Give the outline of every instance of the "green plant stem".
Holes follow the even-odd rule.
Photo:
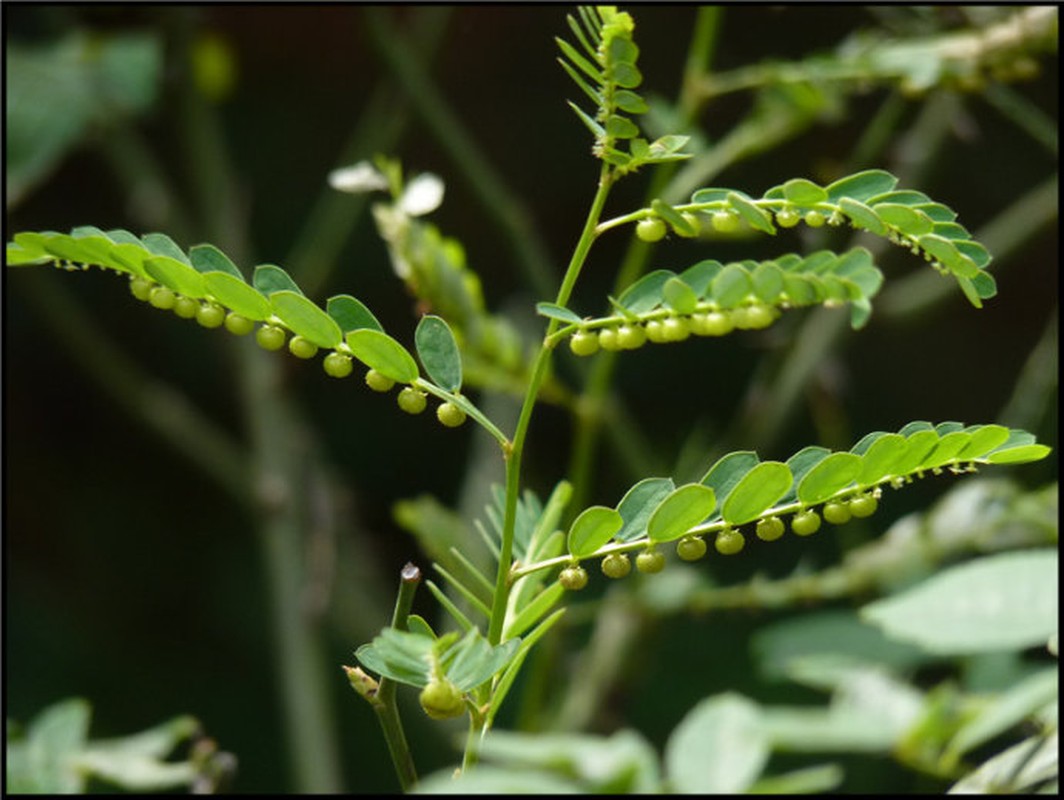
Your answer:
[[[524,444],[541,384],[546,377],[552,350],[545,342],[561,324],[558,320],[550,319],[544,341],[537,355],[506,461],[506,500],[498,569],[488,634],[489,644],[500,644],[511,581],[510,572],[512,558],[514,533],[520,488],[521,466]],[[595,238],[595,230],[612,183],[609,167],[603,163],[597,190],[581,235],[576,246],[555,300],[557,305],[566,305]]]

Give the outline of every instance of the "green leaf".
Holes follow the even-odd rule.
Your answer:
[[[956,243],[950,240],[934,234],[926,233],[915,238],[920,248],[938,261],[956,275],[967,278],[971,278],[979,274],[979,269],[975,262],[960,251]]]
[[[460,689],[464,691],[472,690],[491,678],[505,667],[520,646],[521,640],[515,637],[494,647],[474,628],[469,630],[461,640],[453,645],[443,656],[447,677]]]
[[[581,317],[569,309],[552,303],[544,302],[539,302],[536,306],[537,313],[548,318],[556,319],[562,322],[570,324],[577,324],[581,322]]]
[[[851,453],[837,452],[826,457],[817,464],[802,478],[797,487],[797,497],[803,503],[809,505],[820,503],[836,494],[842,489],[852,484],[859,473],[862,463],[861,457]]]
[[[419,370],[413,356],[397,341],[381,331],[365,328],[348,332],[345,339],[354,356],[367,366],[387,377],[401,383],[413,383],[419,376]]]
[[[652,202],[651,207],[655,214],[665,221],[675,230],[682,235],[689,236],[694,236],[697,232],[683,215],[670,205],[659,199],[655,198]]]
[[[860,172],[846,177],[834,182],[825,188],[830,202],[838,202],[840,198],[845,197],[862,201],[893,190],[897,183],[897,178],[886,171],[875,169]]]
[[[930,652],[952,656],[1044,645],[1058,628],[1058,554],[1053,550],[1042,550],[1002,553],[977,559],[945,570],[902,593],[867,605],[860,611],[863,618],[883,628],[890,637],[918,644]]]
[[[896,466],[902,457],[909,449],[905,437],[898,434],[881,434],[861,456],[861,468],[857,476],[857,482],[865,486],[874,484],[889,476],[896,474]]]
[[[304,294],[292,278],[280,267],[270,264],[258,265],[254,270],[252,284],[258,291],[267,296],[277,291],[290,291],[299,294]]]
[[[326,305],[326,311],[337,323],[345,335],[351,331],[364,328],[383,332],[383,327],[369,309],[355,297],[344,294],[329,298]]]
[[[269,299],[275,315],[281,319],[292,331],[320,347],[327,348],[335,348],[343,339],[343,333],[335,321],[323,310],[300,293],[286,290],[279,290],[271,293]]]
[[[857,200],[847,197],[842,197],[838,202],[840,211],[849,218],[855,228],[866,230],[876,235],[885,236],[888,232],[886,226],[873,209]]]
[[[617,108],[625,112],[633,114],[642,114],[649,111],[649,107],[640,95],[628,90],[622,89],[616,91],[613,96],[613,101]],[[687,137],[675,137],[682,138],[686,140]]]
[[[793,483],[793,476],[786,464],[774,461],[760,462],[742,478],[724,501],[722,507],[722,518],[731,525],[741,525],[756,519],[768,508],[787,493]]]
[[[705,699],[695,706],[672,732],[665,746],[664,761],[670,788],[673,792],[685,794],[738,794],[749,788],[762,772],[770,756],[770,742],[761,721],[761,710],[756,704],[739,694],[727,693]]]
[[[146,259],[143,264],[144,270],[151,278],[174,291],[187,297],[199,299],[204,297],[206,293],[206,286],[203,276],[189,265],[165,256],[157,256]]]
[[[210,271],[202,273],[207,293],[223,306],[249,319],[256,321],[265,321],[273,312],[270,302],[260,293],[241,278],[236,277],[229,272]]]
[[[1051,452],[1051,448],[1037,444],[1032,444],[995,450],[984,458],[989,464],[1015,464],[1031,462],[1043,459]]]
[[[167,257],[186,265],[191,266],[189,259],[181,248],[169,237],[161,233],[148,233],[141,237],[141,240],[148,251],[156,255]]]
[[[666,270],[656,270],[645,275],[626,289],[616,301],[622,306],[633,314],[638,314],[648,312],[662,303],[664,286],[669,279],[676,277],[674,272]]]
[[[707,472],[699,482],[715,490],[718,502],[724,502],[731,492],[744,476],[759,463],[759,458],[754,451],[735,451],[720,458]]]
[[[1009,439],[1010,431],[1006,426],[992,424],[990,425],[979,425],[970,427],[966,430],[971,436],[970,442],[957,454],[958,458],[969,459],[979,458],[1004,444]]]
[[[440,387],[450,392],[458,392],[462,384],[462,362],[457,342],[448,324],[440,317],[433,315],[425,315],[420,321],[415,332],[415,345],[428,377]]]
[[[790,180],[783,184],[782,193],[785,199],[797,205],[804,206],[815,205],[827,201],[828,193],[824,188],[806,179],[797,178]]]
[[[638,126],[628,119],[615,113],[606,120],[605,128],[608,135],[614,137],[624,139],[630,139],[638,136],[640,132]]]
[[[763,262],[751,273],[751,280],[754,292],[760,299],[769,304],[775,304],[784,290],[785,286],[783,273],[774,262]]]
[[[355,654],[363,666],[379,675],[416,688],[422,688],[427,685],[431,677],[433,651],[437,640],[423,634],[386,627],[371,643],[359,647]]]
[[[934,226],[933,221],[923,213],[906,205],[891,203],[876,204],[875,212],[884,222],[896,228],[904,234],[914,238],[931,232]]]
[[[678,277],[671,277],[665,283],[662,289],[663,298],[666,304],[679,314],[688,315],[695,311],[698,301],[698,297],[691,287]]]
[[[209,244],[200,244],[192,247],[189,252],[189,258],[192,266],[201,273],[214,272],[223,272],[244,281],[244,276],[236,265],[223,253],[217,248]]]
[[[607,543],[622,527],[623,519],[616,510],[602,506],[593,506],[584,510],[574,521],[569,531],[567,543],[569,552],[576,558],[583,558],[589,556]]]
[[[755,204],[748,198],[738,192],[732,191],[727,194],[727,199],[730,205],[750,227],[768,234],[775,234],[776,230],[769,213]]]
[[[737,306],[744,302],[753,292],[753,286],[750,274],[747,270],[737,264],[729,264],[724,267],[713,280],[711,286],[711,294],[713,298],[721,308],[729,309]]]
[[[699,482],[684,485],[670,492],[660,503],[650,516],[647,525],[648,536],[652,541],[663,542],[672,541],[686,535],[689,530],[707,519],[715,510],[717,503],[715,491]]]
[[[671,478],[646,478],[631,487],[616,507],[623,520],[623,526],[616,536],[617,540],[624,542],[641,537],[646,533],[650,516],[660,504],[676,487]]]

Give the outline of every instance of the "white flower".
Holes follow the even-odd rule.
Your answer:
[[[411,216],[419,216],[427,214],[439,207],[442,202],[444,193],[444,185],[442,180],[436,175],[429,173],[422,173],[414,178],[405,188],[398,204],[400,210]]]
[[[387,179],[367,161],[362,161],[352,166],[336,169],[329,173],[328,180],[331,187],[337,190],[353,193],[360,193],[388,189]]]

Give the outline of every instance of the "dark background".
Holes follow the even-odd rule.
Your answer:
[[[21,294],[27,283],[65,284],[93,318],[144,369],[175,388],[238,439],[245,429],[233,381],[232,339],[132,302],[124,281],[93,272],[71,274],[42,270],[8,271],[4,277],[5,696],[7,716],[23,721],[54,700],[80,694],[95,704],[93,737],[131,733],[179,713],[194,713],[221,745],[241,758],[236,791],[289,790],[261,560],[247,519],[193,466],[116,408]],[[39,7],[4,5],[6,37],[41,40],[80,24],[96,30],[168,29],[174,13],[191,13],[198,28],[219,34],[231,49],[239,72],[233,91],[217,109],[248,216],[252,263],[282,262],[368,96],[385,72],[368,41],[362,9],[347,6]],[[936,313],[847,335],[830,360],[843,425],[838,448],[872,430],[895,430],[911,419],[993,422],[1010,396],[1021,367],[1056,310],[1058,261],[1055,224],[1015,252],[998,278],[1000,294],[977,313],[957,291]],[[564,6],[455,8],[431,76],[491,162],[531,210],[560,275],[593,193],[598,165],[588,156],[589,137],[563,101],[583,99],[556,63],[555,36],[568,36]],[[280,355],[291,392],[322,442],[351,504],[349,557],[360,558],[365,541],[387,577],[417,553],[412,540],[391,521],[391,503],[426,491],[452,503],[460,492],[473,431],[446,431],[426,418],[410,420],[354,380],[336,384],[318,366]],[[742,335],[626,354],[617,380],[632,413],[672,465],[695,419],[715,432],[727,425],[762,357],[780,344],[772,335]],[[759,621],[741,615],[713,621],[677,619],[664,622],[638,682],[661,692],[660,703],[629,698],[619,713],[658,744],[695,700],[728,687],[757,694],[744,644]],[[961,222],[975,232],[1010,202],[1057,170],[1054,159],[974,96],[953,140],[917,187],[959,211]],[[448,183],[445,204],[431,219],[445,232],[462,240],[492,308],[542,299],[526,290],[502,234],[488,223],[463,172],[416,117],[395,152],[408,171],[435,171]],[[79,147],[24,203],[7,213],[5,240],[19,230],[66,230],[80,224],[143,230],[97,147]],[[875,22],[863,7],[760,8],[728,7],[716,63],[723,70],[766,58],[793,58],[830,48],[852,31]],[[346,687],[338,664],[353,663],[351,631],[380,628],[390,595],[372,609],[337,607],[326,617],[347,787],[364,793],[395,788],[384,746],[371,712]],[[883,91],[853,98],[846,119],[811,131],[772,154],[731,168],[715,182],[755,193],[794,176],[817,178],[816,169],[848,152]],[[361,220],[318,299],[356,288],[391,331],[413,331],[415,316],[367,216]],[[655,6],[635,9],[645,92],[675,95],[695,8]],[[549,410],[536,420],[529,457],[530,485],[544,495],[565,470],[569,430],[565,417]],[[156,107],[138,126],[181,192],[189,178],[175,153],[181,132],[169,71]],[[572,305],[585,314],[599,309],[625,241],[619,234],[596,248]],[[427,770],[451,761],[446,742],[410,712],[414,748]],[[804,407],[766,458],[782,458],[821,435]],[[614,505],[631,482],[606,450],[592,501]],[[1018,89],[1056,119],[1056,58],[1044,62],[1042,77]],[[947,486],[933,483],[900,496],[874,520],[880,532],[901,512],[933,501]],[[708,136],[720,136],[747,105],[738,97],[725,99],[701,121]],[[767,257],[802,245],[795,234],[751,242],[740,257]],[[641,200],[646,178],[619,188],[609,208],[618,214]],[[899,250],[881,259],[887,279],[922,267]],[[1055,476],[1055,459],[1013,473],[1032,487]],[[660,247],[651,266],[682,269],[690,260]],[[722,577],[746,578],[759,564],[750,557],[729,565]],[[791,569],[802,551],[783,547],[772,570]],[[1056,419],[1044,419],[1038,439],[1055,446]],[[816,544],[826,560],[835,552],[830,541]],[[393,9],[396,20],[415,11]]]

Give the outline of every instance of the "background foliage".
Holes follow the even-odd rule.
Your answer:
[[[167,231],[184,246],[210,240],[247,264],[268,261],[294,266],[320,298],[356,288],[389,330],[412,330],[415,315],[371,222],[355,198],[327,208],[320,201],[329,169],[383,151],[446,178],[448,196],[432,221],[463,242],[492,308],[510,310],[535,332],[532,307],[548,295],[531,253],[541,247],[555,279],[577,235],[596,174],[584,131],[564,102],[574,91],[556,61],[554,36],[566,33],[557,8],[407,8],[376,15],[346,7],[4,7],[9,83],[43,68],[17,48],[58,47],[72,65],[62,94],[8,92],[7,228],[67,230],[79,224]],[[5,276],[6,687],[9,716],[25,721],[57,698],[76,695],[92,699],[94,735],[121,735],[188,712],[240,760],[240,791],[306,788],[306,777],[288,764],[264,561],[250,516],[225,489],[234,472],[223,447],[253,434],[234,372],[236,341],[144,310],[120,281],[41,270]],[[1056,121],[1059,71],[1055,54],[1043,59],[1038,79],[1013,85],[1028,112],[1003,112],[1004,102],[946,91],[918,99],[878,87],[829,102],[769,156],[738,161],[713,181],[758,192],[798,174],[825,184],[853,166],[848,159],[875,134],[887,137],[876,159],[955,208],[976,235],[1003,210],[1024,199],[1011,224],[995,227],[999,295],[976,313],[956,290],[921,311],[926,288],[917,278],[884,291],[865,330],[833,338],[824,314],[782,321],[778,329],[625,354],[616,379],[632,429],[601,451],[587,501],[612,505],[643,474],[697,475],[723,451],[756,447],[764,458],[783,458],[809,442],[846,449],[866,430],[894,430],[911,419],[992,421],[1024,427],[1056,447],[1056,193],[1036,195],[1056,174],[1056,147],[1032,134],[1030,118]],[[458,432],[401,413],[354,382],[335,384],[315,366],[280,355],[276,389],[299,411],[288,446],[309,500],[306,550],[313,571],[299,610],[319,623],[330,686],[342,785],[368,792],[395,786],[374,718],[350,693],[339,667],[386,622],[398,568],[416,555],[413,541],[393,519],[393,503],[428,492],[472,519],[480,516],[498,459],[470,425]],[[686,614],[626,624],[620,587],[617,608],[594,634],[615,637],[623,663],[598,709],[562,709],[563,719],[595,731],[635,727],[659,747],[691,706],[708,695],[733,689],[768,702],[803,702],[811,692],[761,677],[749,648],[754,633],[794,612]],[[715,64],[721,70],[829,50],[858,29],[875,27],[901,34],[951,24],[960,10],[730,7],[724,11]],[[947,488],[934,482],[888,498],[870,525],[698,565],[722,585],[829,563],[909,510],[925,507]],[[646,92],[673,98],[696,9],[645,7],[636,14]],[[567,467],[572,430],[565,413],[549,408],[537,420],[527,476],[544,498]],[[619,235],[598,248],[573,305],[592,314],[610,289],[626,241]],[[882,759],[855,757],[849,791],[927,788]],[[698,123],[709,141],[723,137],[752,107],[749,93],[722,95]],[[395,71],[397,46],[417,36],[431,67],[428,88]],[[545,663],[564,670],[592,631],[576,623],[543,650]],[[414,721],[411,744],[427,765],[450,763],[452,752],[436,730]],[[715,246],[713,258],[772,258],[784,243],[764,238]],[[679,270],[706,252],[676,241],[655,255],[652,266]],[[1014,474],[1029,487],[1056,476],[1056,456]],[[613,206],[639,205],[646,179],[631,179],[614,193]],[[888,280],[921,267],[902,253],[880,255]],[[532,700],[501,723],[539,725]],[[824,336],[832,342],[809,364],[805,354]],[[559,700],[546,686],[532,685],[528,696]],[[91,109],[67,100],[99,92]],[[511,238],[527,225],[536,239]],[[623,647],[639,627],[639,647]]]

